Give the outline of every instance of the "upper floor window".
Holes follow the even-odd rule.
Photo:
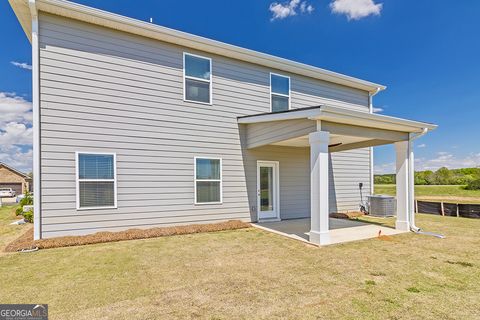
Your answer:
[[[290,109],[290,77],[271,73],[270,76],[271,105],[271,112],[276,112],[285,111]]]
[[[212,96],[211,65],[211,59],[195,55],[184,53],[184,100],[189,101],[211,104]]]
[[[111,153],[77,153],[77,209],[112,208],[116,208],[116,155]]]

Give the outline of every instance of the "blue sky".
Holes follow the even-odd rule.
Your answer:
[[[373,103],[385,114],[436,123],[439,128],[416,142],[417,168],[480,166],[480,132],[478,128],[480,120],[480,42],[477,35],[480,30],[480,1],[472,0],[457,1],[371,0],[308,0],[278,1],[258,0],[226,1],[222,0],[202,1],[155,0],[133,1],[105,0],[101,1],[77,0],[77,2],[147,21],[152,16],[154,23],[343,73],[387,85],[387,90],[376,96]],[[0,75],[0,160],[24,170],[31,168],[31,115],[29,108],[31,97],[31,74],[28,66],[31,62],[30,45],[7,2],[0,1]],[[393,171],[394,155],[393,146],[375,148],[375,164],[377,173]],[[26,63],[27,65],[15,64],[11,62]]]

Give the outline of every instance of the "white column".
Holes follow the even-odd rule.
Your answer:
[[[309,236],[310,242],[321,245],[330,244],[329,229],[329,178],[328,174],[329,162],[328,154],[329,132],[317,131],[309,134],[310,154],[311,178],[310,176],[311,185],[310,189],[311,193],[311,228]]]
[[[410,231],[410,211],[414,205],[410,205],[411,199],[409,190],[410,190],[411,173],[410,168],[410,142],[408,141],[395,142],[396,156],[396,190],[397,208],[396,229],[406,231]]]

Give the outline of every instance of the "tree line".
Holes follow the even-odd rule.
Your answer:
[[[414,176],[416,185],[465,185],[469,186],[471,185],[480,184],[480,168],[449,169],[444,166],[436,171],[427,170],[423,171],[416,171]],[[396,174],[383,174],[374,176],[374,182],[377,184],[395,184]]]

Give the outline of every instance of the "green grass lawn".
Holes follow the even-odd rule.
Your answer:
[[[408,233],[385,239],[374,239],[319,248],[253,228],[230,231],[207,233],[44,250],[31,253],[13,253],[0,256],[0,302],[5,303],[49,303],[50,319],[221,319],[244,318],[268,319],[277,318],[304,319],[480,319],[480,220],[426,215],[418,215],[418,224],[427,230],[444,233],[448,238],[442,239]],[[392,225],[393,219],[373,219],[377,222]],[[8,227],[2,226],[2,235],[11,233]]]
[[[15,205],[5,205],[0,208],[0,255],[2,255],[4,247],[9,243],[24,233],[27,229],[33,226],[30,224],[18,225],[12,226],[9,224],[22,218],[15,215],[15,210],[17,207],[16,203]]]
[[[415,195],[418,200],[426,200],[466,203],[480,203],[480,190],[465,190],[464,186],[454,185],[415,185]],[[395,185],[389,185],[375,184],[375,193],[378,194],[395,195],[396,193]]]

